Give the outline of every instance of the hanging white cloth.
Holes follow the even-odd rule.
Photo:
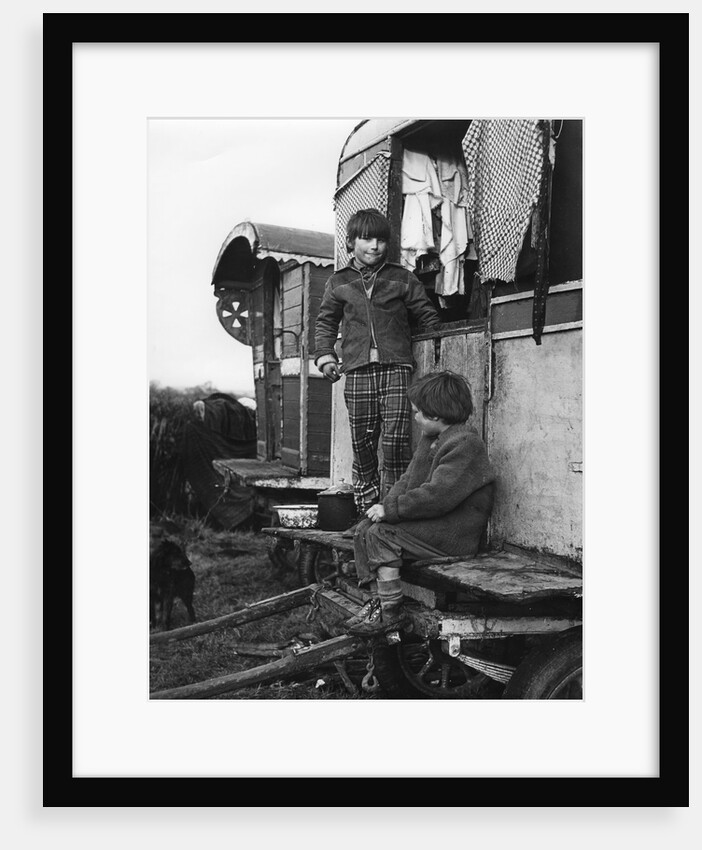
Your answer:
[[[432,210],[441,203],[441,185],[433,162],[429,156],[405,149],[403,156],[402,191],[405,200],[401,226],[401,264],[407,268],[414,270],[418,258],[430,250],[436,248],[433,235]]]
[[[443,200],[441,207],[441,233],[440,256],[442,269],[435,281],[435,292],[439,295],[463,294],[465,290],[463,276],[463,269],[466,250],[472,238],[467,208],[468,196],[468,180],[465,165],[456,158],[437,159],[437,167]]]

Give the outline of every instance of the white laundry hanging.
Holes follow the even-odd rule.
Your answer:
[[[401,264],[407,268],[414,270],[418,258],[432,249],[436,248],[433,235],[432,210],[441,203],[441,185],[433,162],[428,155],[405,149],[403,156],[402,190],[404,198],[404,207],[401,225]]]
[[[467,174],[464,164],[455,158],[437,159],[437,168],[443,201],[441,207],[441,234],[440,257],[442,268],[435,281],[435,293],[444,296],[464,293],[463,269],[466,251],[472,238],[467,206],[468,195]]]

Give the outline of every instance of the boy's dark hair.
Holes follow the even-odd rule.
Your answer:
[[[346,228],[346,235],[347,247],[349,251],[353,250],[353,245],[355,238],[374,238],[389,240],[391,231],[390,224],[387,218],[377,209],[371,208],[359,210],[349,218]]]
[[[430,373],[421,378],[408,389],[407,396],[410,402],[426,416],[439,418],[448,424],[464,423],[469,418],[473,411],[472,395],[467,381],[459,374],[447,370],[442,372]]]

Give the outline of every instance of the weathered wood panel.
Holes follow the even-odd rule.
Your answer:
[[[282,427],[282,446],[288,449],[294,449],[299,455],[300,445],[300,376],[283,376],[282,381],[282,416],[283,420]]]
[[[311,354],[315,349],[314,336],[316,319],[318,314],[325,285],[329,277],[333,272],[333,264],[326,266],[316,266],[309,264],[309,280],[308,303],[305,320],[306,321],[308,338],[308,350]]]
[[[486,639],[504,637],[512,635],[537,635],[550,634],[564,631],[582,624],[581,618],[567,618],[555,616],[534,617],[530,616],[522,617],[485,617],[468,615],[460,617],[442,617],[439,624],[439,635],[457,635],[467,639],[485,638]]]
[[[329,277],[334,271],[333,262],[326,265],[319,265],[310,264],[309,272],[310,280],[310,293],[311,297],[321,297],[326,283]]]
[[[282,296],[282,325],[284,332],[282,336],[282,347],[283,357],[289,357],[300,356],[300,341],[299,336],[302,331],[303,319],[303,285],[304,277],[303,266],[298,266],[286,271],[283,275],[281,284]]]
[[[323,490],[330,486],[330,479],[325,476],[300,476],[298,472],[285,466],[279,460],[271,461],[247,459],[217,459],[212,462],[215,470],[224,477],[225,481],[231,478],[238,484],[259,488],[280,489],[300,489]]]
[[[331,394],[332,384],[326,379],[311,380],[308,390],[309,394],[308,397],[311,408],[310,422],[316,416],[331,416]]]
[[[328,448],[330,443],[330,433],[329,428],[324,428],[323,423],[319,425],[319,430],[315,429],[310,429],[308,432],[308,447],[312,448],[313,444],[317,449],[324,448]]]
[[[284,277],[283,302],[283,311],[285,313],[292,308],[298,306],[302,303],[302,282],[301,267],[288,272]]]
[[[504,302],[496,304],[493,308],[492,323],[492,333],[497,334],[511,331],[531,328],[533,323],[533,297]],[[562,324],[581,321],[583,317],[582,312],[582,289],[576,289],[568,291],[549,293],[546,303],[545,326]]]
[[[300,456],[299,449],[293,448],[289,448],[284,445],[281,449],[281,462],[292,469],[299,470]]]
[[[520,603],[553,597],[582,597],[582,577],[569,572],[563,573],[534,561],[530,562],[506,553],[498,554],[444,564],[431,564],[403,569],[403,580],[426,586],[444,589],[450,588],[463,593],[473,599]]]
[[[450,335],[441,339],[439,370],[447,369],[461,374],[468,382],[470,386],[474,410],[470,422],[481,435],[483,430],[483,406],[485,394],[485,333],[468,333],[464,335]]]
[[[284,316],[284,328],[293,330],[297,334],[301,328],[302,320],[302,306],[299,304],[286,308]],[[292,336],[287,334],[283,336]]]
[[[323,475],[328,474],[330,463],[330,456],[328,452],[321,452],[310,448],[308,455],[308,475]]]
[[[300,423],[299,418],[285,418],[283,421],[283,426],[286,436],[285,441],[285,445],[290,448],[294,447],[299,450],[300,440]]]
[[[465,377],[471,388],[474,410],[470,421],[479,434],[483,435],[483,410],[485,394],[485,378],[486,338],[483,332],[467,332],[461,333],[452,333],[433,339],[420,339],[413,342],[413,353],[417,364],[413,377],[413,382],[427,373],[444,370],[451,370]],[[413,445],[417,444],[420,434],[418,426],[413,422]]]
[[[262,460],[267,460],[267,434],[268,430],[267,415],[266,390],[263,380],[256,380],[254,384],[257,416],[256,414],[257,444],[257,457]]]
[[[537,549],[581,562],[582,554],[582,330],[572,330],[545,335],[538,347],[530,336],[495,341],[494,393],[490,405],[488,429],[488,446],[491,460],[497,472],[496,500],[491,519],[492,542],[506,541],[530,549]]]
[[[330,412],[323,415],[316,415],[313,421],[308,424],[308,436],[311,438],[313,434],[318,438],[320,437],[325,438],[325,443],[328,448],[330,446],[331,432],[331,414]]]
[[[346,377],[342,375],[341,379],[332,385],[332,424],[331,463],[330,476],[333,483],[337,484],[344,480],[347,484],[352,482],[352,454],[348,413],[343,394]]]
[[[276,527],[261,529],[262,533],[293,540],[297,539],[304,542],[344,551],[353,552],[353,542],[352,538],[344,538],[340,532],[330,532],[314,529],[294,529],[288,528]]]

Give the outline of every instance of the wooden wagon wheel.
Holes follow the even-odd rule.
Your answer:
[[[299,553],[295,551],[292,541],[274,539],[268,542],[268,553],[269,559],[280,575],[291,569],[295,569]]]
[[[238,290],[230,290],[220,295],[218,299],[216,309],[220,323],[228,333],[238,341],[244,344],[250,345],[249,295],[246,291]]]
[[[411,637],[395,647],[379,646],[374,651],[375,673],[384,691],[392,697],[403,698],[466,699],[499,698],[505,687],[493,681],[483,673],[468,667],[446,653],[438,640],[420,640]]]
[[[297,563],[298,575],[301,586],[317,583],[321,584],[327,581],[331,581],[338,573],[336,564],[325,558],[322,551],[319,547],[308,544],[301,544]]]

